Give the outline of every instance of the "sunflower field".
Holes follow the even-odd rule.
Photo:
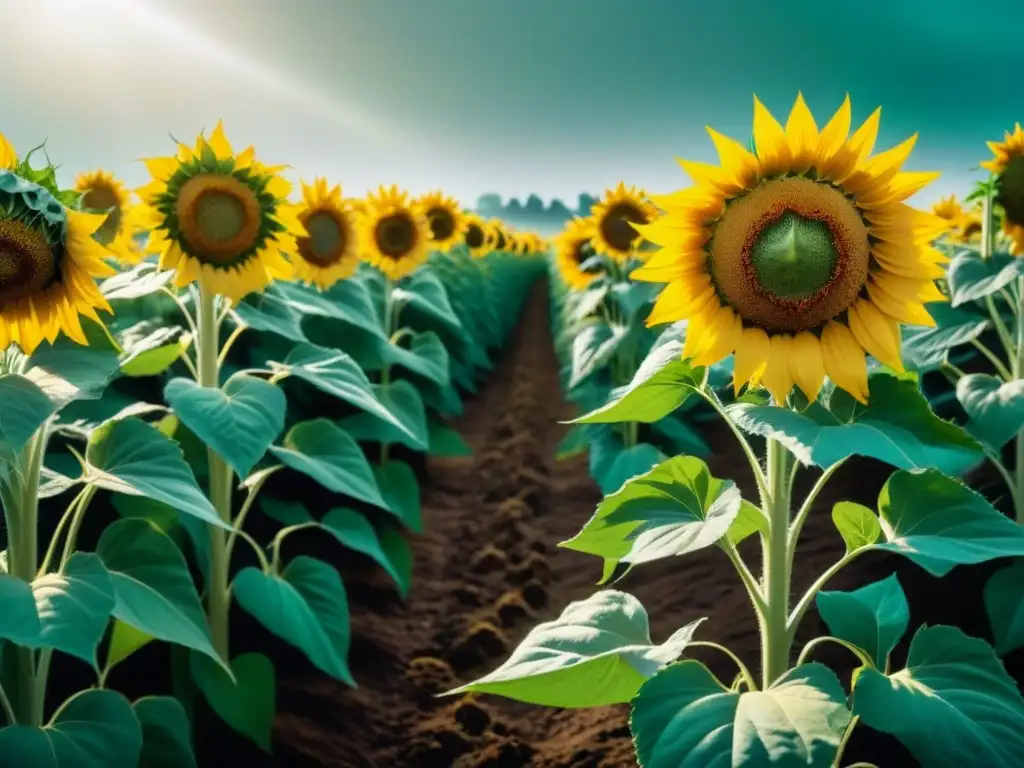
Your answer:
[[[441,191],[414,197],[392,185],[353,199],[328,178],[298,179],[230,143],[222,125],[145,162],[150,182],[133,192],[103,169],[84,173],[63,190],[50,159],[0,142],[0,500],[4,518],[0,627],[0,766],[67,768],[257,765],[780,767],[1024,766],[1024,247],[1024,131],[1019,124],[988,148],[986,176],[963,201],[947,196],[926,212],[907,202],[939,175],[903,170],[918,137],[876,150],[880,111],[854,127],[848,97],[821,127],[800,95],[782,124],[756,99],[749,143],[708,130],[720,163],[679,162],[693,184],[660,196],[620,182],[552,239],[480,217]]]

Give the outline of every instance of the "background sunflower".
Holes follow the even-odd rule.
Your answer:
[[[721,166],[680,161],[696,185],[655,201],[666,214],[641,230],[647,239],[663,247],[633,278],[666,283],[647,324],[689,320],[683,355],[698,365],[710,365],[735,351],[734,380],[737,391],[744,383],[763,384],[779,404],[785,401],[795,383],[812,400],[818,397],[825,375],[862,402],[868,397],[865,353],[900,371],[900,323],[935,325],[923,303],[945,300],[934,284],[945,258],[929,244],[947,225],[939,217],[909,208],[904,201],[939,175],[934,173],[909,173],[898,170],[913,148],[916,135],[890,150],[871,156],[880,122],[878,109],[852,136],[849,98],[820,132],[802,97],[798,97],[784,128],[755,97],[754,134],[756,153],[708,128],[721,158]]]
[[[643,239],[635,227],[648,223],[658,216],[657,208],[647,199],[646,193],[632,186],[628,188],[621,181],[618,186],[607,190],[601,200],[591,208],[591,217],[595,223],[592,245],[597,252],[609,255],[620,261],[624,261],[631,256]]]
[[[989,142],[988,146],[992,150],[994,158],[980,165],[996,174],[996,202],[1004,209],[1003,228],[1012,241],[1011,252],[1016,255],[1024,255],[1024,128],[1017,122],[1013,132],[1005,132],[1003,142]]]
[[[474,213],[464,213],[463,218],[463,240],[471,256],[480,257],[488,253],[489,249],[487,228],[481,217]]]
[[[355,211],[343,200],[340,185],[329,188],[325,179],[319,177],[312,186],[302,183],[303,201],[297,215],[300,222],[307,234],[298,236],[292,264],[295,278],[325,289],[356,272],[360,261],[360,245]]]
[[[235,155],[219,121],[208,139],[200,133],[193,148],[180,144],[177,156],[147,159],[145,163],[154,180],[137,191],[143,203],[132,218],[150,230],[145,250],[159,254],[161,269],[176,269],[175,284],[181,287],[197,281],[206,289],[236,302],[249,293],[263,290],[272,280],[291,277],[291,266],[280,251],[295,252],[295,237],[304,233],[297,217],[297,208],[286,201],[292,185],[278,174],[282,167],[267,167],[256,160],[252,146]]]
[[[581,266],[587,259],[595,254],[591,244],[594,236],[594,224],[593,220],[576,217],[568,222],[565,229],[556,238],[554,244],[555,262],[561,276],[572,289],[581,290],[591,283],[600,273],[594,271],[584,271]]]
[[[447,196],[441,191],[427,193],[415,201],[426,217],[431,231],[431,247],[438,252],[446,253],[462,240],[464,229],[464,216],[460,205],[453,197]]]
[[[376,193],[370,193],[364,201],[364,213],[360,218],[361,237],[364,260],[378,268],[390,280],[397,280],[411,273],[427,259],[431,242],[431,230],[425,214],[419,206],[409,202],[408,194],[393,185],[389,188],[382,185]]]
[[[102,169],[99,169],[77,175],[73,189],[81,194],[80,207],[89,212],[106,214],[106,219],[93,236],[104,245],[124,263],[132,264],[141,261],[143,252],[133,239],[138,230],[132,225],[132,194],[114,175]]]

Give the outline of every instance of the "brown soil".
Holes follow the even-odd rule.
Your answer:
[[[585,458],[559,463],[552,456],[566,428],[557,422],[575,415],[561,392],[548,324],[544,286],[538,284],[505,357],[486,386],[455,425],[475,450],[472,459],[429,461],[423,496],[424,534],[413,539],[415,567],[412,591],[405,605],[366,569],[346,574],[354,635],[350,659],[358,690],[330,680],[307,665],[282,669],[274,747],[281,765],[368,768],[516,768],[629,768],[634,762],[625,706],[569,711],[525,705],[491,696],[435,697],[439,693],[499,666],[530,628],[557,615],[569,602],[591,595],[601,572],[598,560],[554,546],[579,531],[601,497],[588,473]],[[717,550],[637,568],[615,587],[634,593],[648,609],[655,642],[696,617],[709,616],[698,636],[727,644],[755,669],[758,663],[757,634],[745,596],[727,560]],[[809,522],[798,558],[798,588],[804,587],[842,552],[828,513],[835,500],[850,499],[873,505],[887,470],[862,461],[834,479]],[[748,498],[755,498],[744,461],[724,428],[707,435],[716,453],[709,463],[717,476],[737,478]],[[915,762],[894,743],[868,731],[853,741],[844,761],[872,760],[885,766],[912,766]],[[867,558],[835,579],[829,588],[850,588],[887,575],[895,563]],[[825,647],[817,656],[849,680],[850,659]],[[727,682],[735,675],[727,659],[702,651],[697,655]],[[823,631],[816,616],[806,618],[804,635]],[[918,593],[934,591],[934,583],[915,575]],[[756,568],[756,553],[747,550],[748,561]]]

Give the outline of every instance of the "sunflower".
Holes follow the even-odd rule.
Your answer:
[[[427,218],[431,232],[431,244],[433,249],[442,253],[446,253],[459,243],[463,235],[464,226],[462,209],[455,199],[438,191],[429,193],[419,198],[416,202],[425,214]]]
[[[159,254],[160,269],[176,269],[175,283],[180,288],[197,281],[206,289],[236,302],[252,291],[261,291],[274,280],[291,277],[291,266],[281,251],[295,252],[295,237],[306,235],[297,216],[297,207],[286,201],[292,185],[278,174],[283,167],[268,167],[257,161],[252,146],[235,155],[219,121],[208,139],[200,133],[193,149],[181,143],[177,155],[144,160],[153,180],[137,191],[142,201],[132,217],[140,227],[150,230],[144,250]]]
[[[582,264],[594,254],[592,243],[595,225],[593,220],[576,217],[567,222],[566,227],[555,239],[555,262],[560,274],[568,285],[575,290],[582,290],[598,276],[597,271],[583,271]]]
[[[646,193],[633,187],[626,188],[621,181],[616,188],[607,190],[601,200],[592,207],[591,216],[595,222],[593,247],[597,252],[607,254],[622,262],[632,255],[643,239],[635,227],[649,223],[658,216],[657,208],[647,200]]]
[[[952,234],[952,238],[955,242],[964,243],[969,243],[981,235],[983,228],[982,211],[976,208],[974,208],[963,212],[957,222]]]
[[[494,251],[505,251],[507,247],[507,234],[501,221],[496,219],[492,219],[487,223],[488,229],[488,241],[490,249]]]
[[[964,209],[956,196],[952,194],[942,198],[932,206],[932,214],[938,217],[949,223],[950,228],[957,228],[964,214]]]
[[[131,223],[131,193],[117,178],[107,171],[100,169],[94,171],[78,174],[73,189],[81,195],[79,206],[86,211],[106,214],[106,219],[94,235],[96,239],[125,263],[136,263],[141,260],[143,253],[134,240],[135,230]]]
[[[296,237],[296,246],[292,263],[295,278],[324,289],[354,274],[358,268],[360,260],[356,221],[356,214],[343,198],[340,186],[329,188],[325,179],[319,177],[312,186],[302,183],[303,203],[298,213],[298,219],[308,234]]]
[[[487,227],[481,218],[476,213],[465,213],[463,217],[463,240],[471,256],[480,257],[486,255],[489,250],[487,239],[488,235]]]
[[[1004,209],[1003,229],[1012,241],[1011,252],[1017,255],[1024,255],[1024,128],[1017,122],[1013,133],[1005,132],[1003,142],[987,142],[994,155],[993,159],[980,164],[997,175],[996,184],[996,200]]]
[[[374,265],[391,280],[396,280],[409,274],[427,259],[431,240],[431,229],[426,216],[418,204],[408,202],[408,195],[393,185],[389,188],[381,186],[376,194],[370,193],[365,201],[365,213],[360,217],[361,237],[365,260]]]
[[[116,273],[104,260],[109,253],[94,236],[103,224],[106,217],[70,209],[64,202],[78,196],[63,192],[56,187],[52,166],[41,171],[31,168],[27,159],[20,162],[10,143],[0,134],[0,351],[12,343],[18,344],[24,353],[31,354],[43,340],[53,342],[61,332],[80,345],[89,344],[79,317],[84,316],[101,324],[97,310],[112,311],[94,280]]]
[[[820,131],[800,94],[783,128],[755,96],[753,130],[756,155],[743,145],[708,128],[721,159],[721,166],[679,161],[696,183],[693,187],[654,200],[666,213],[653,224],[639,227],[645,238],[663,248],[632,275],[635,279],[667,283],[648,319],[648,325],[688,319],[684,356],[705,367],[735,352],[734,387],[763,384],[779,404],[784,403],[795,383],[812,401],[819,393],[825,376],[863,403],[868,395],[866,353],[900,371],[900,324],[935,325],[923,303],[944,300],[932,280],[942,275],[945,257],[929,244],[947,225],[938,217],[909,207],[903,202],[939,175],[899,171],[916,142],[916,134],[895,148],[870,157],[878,132],[880,108],[850,136],[851,111],[849,97]]]

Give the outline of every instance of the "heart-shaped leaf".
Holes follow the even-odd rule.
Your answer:
[[[373,468],[377,483],[388,506],[411,531],[421,533],[423,528],[419,485],[415,474],[411,467],[402,462],[392,460]]]
[[[986,610],[992,629],[997,653],[1002,656],[1007,654],[1024,646],[1024,560],[1016,559],[1008,566],[994,573],[987,582],[984,591],[984,599]]]
[[[878,505],[885,540],[871,546],[875,549],[897,553],[907,557],[933,575],[941,577],[958,565],[979,563],[1005,556],[1024,556],[1024,527],[1016,524],[997,510],[982,496],[959,482],[935,470],[917,471],[897,471],[888,480],[880,493]]]
[[[995,377],[985,374],[969,374],[958,380],[956,388],[957,397],[969,417],[966,430],[980,441],[997,452],[1024,428],[1024,380],[1019,379],[1004,383]]]
[[[863,669],[856,679],[853,696],[853,711],[870,727],[896,737],[923,766],[996,766],[1011,768],[1020,765],[1024,754],[1024,699],[990,646],[982,640],[968,636],[957,628],[946,626],[921,627],[911,641],[906,668],[890,675],[870,668]]]
[[[135,417],[106,423],[92,432],[86,454],[88,468],[86,480],[97,487],[117,493],[147,497],[164,503],[185,514],[193,516],[206,523],[225,528],[230,527],[221,520],[207,497],[197,486],[194,475],[186,462],[178,445],[157,429]]]
[[[869,377],[869,400],[866,406],[860,404],[844,391],[836,387],[826,403],[816,402],[800,412],[786,408],[741,402],[726,407],[730,418],[745,431],[782,442],[802,464],[825,467],[853,455],[867,456],[904,469],[935,467],[953,472],[962,470],[978,462],[984,456],[979,444],[959,427],[934,415],[914,379],[878,372]]]
[[[78,657],[98,670],[96,654],[98,645],[105,631],[115,604],[114,588],[110,574],[100,558],[96,554],[76,552],[69,559],[62,572],[47,574],[36,579],[31,585],[40,625],[39,645]]]
[[[343,584],[337,570],[323,562],[307,556],[300,556],[293,559],[281,575],[269,574],[252,567],[241,570],[233,582],[233,593],[239,604],[256,618],[269,630],[299,648],[316,667],[349,685],[355,686],[347,661],[351,635],[348,604]]]
[[[198,768],[191,746],[191,727],[185,711],[178,699],[162,696],[151,696],[138,699],[133,706],[135,714],[141,725],[143,740],[139,768]]]
[[[194,652],[189,654],[189,664],[192,677],[211,707],[229,726],[250,739],[266,752],[271,753],[271,735],[276,705],[276,693],[275,672],[272,660],[259,653],[242,654],[233,659],[230,665],[232,676],[206,656]]]
[[[831,591],[820,591],[816,597],[817,607],[831,634],[854,645],[868,653],[878,669],[884,669],[889,654],[905,633],[909,623],[910,613],[905,594],[895,574],[885,579],[872,583],[851,592]]]
[[[615,590],[602,590],[587,599],[570,603],[557,619],[539,625],[529,632],[507,661],[491,673],[450,693],[478,692],[491,693],[523,702],[563,708],[583,708],[630,702],[644,682],[683,653],[703,619],[692,622],[676,632],[661,645],[651,642],[647,612],[634,596]]]
[[[631,725],[638,761],[643,768],[678,768],[682,766],[743,766],[747,768],[831,768],[851,715],[845,706],[846,694],[834,673],[819,663],[804,664],[783,674],[768,690],[739,693],[727,689],[701,663],[689,659],[665,668],[644,684],[632,705]]]
[[[9,726],[0,730],[0,764],[21,768],[108,768],[139,765],[143,742],[142,728],[130,704],[121,694],[108,690],[93,689],[80,692],[63,703],[47,726],[38,728],[22,725]]]
[[[270,449],[280,461],[292,469],[307,475],[332,492],[344,494],[386,510],[391,511],[381,494],[371,469],[362,451],[352,437],[328,420],[323,418],[297,423],[286,435],[283,446],[274,446]]]
[[[663,462],[646,473],[627,481],[621,489],[605,498],[580,533],[559,546],[609,559],[636,564],[689,553],[711,546],[725,536],[739,512],[742,500],[738,489],[731,481],[715,479],[704,462],[692,457],[676,457]]]
[[[110,573],[113,585],[115,600],[113,615],[147,634],[162,640],[179,644],[199,651],[217,659],[217,655],[212,646],[206,618],[183,556],[171,539],[143,519],[120,520],[106,528],[97,546],[97,553]]]
[[[240,477],[245,478],[284,428],[284,421],[287,404],[284,394],[278,387],[264,380],[244,374],[234,374],[221,389],[201,386],[191,379],[174,378],[166,386],[164,392],[165,398],[180,420],[229,464]]]

